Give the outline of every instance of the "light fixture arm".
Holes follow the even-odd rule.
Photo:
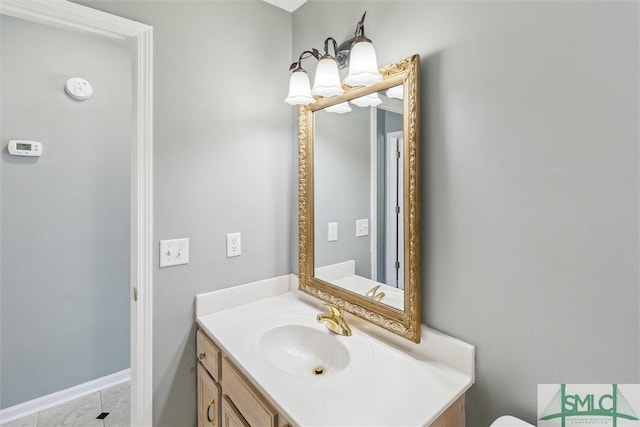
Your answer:
[[[321,58],[330,57],[335,59],[335,55],[337,55],[338,49],[337,41],[333,38],[332,37],[328,37],[324,42],[324,54]],[[329,45],[330,41],[332,43],[334,55],[333,56],[329,54]]]
[[[365,34],[364,33],[364,22],[366,14],[366,10],[362,16],[360,21],[357,23],[356,28],[354,35],[354,39],[353,37],[354,42],[362,39],[366,39],[367,41],[371,41],[370,40],[366,38]]]
[[[302,65],[301,67],[302,60],[312,56],[316,58],[318,60],[320,59],[320,55],[318,50],[314,48],[311,50],[307,50],[302,52],[299,57],[298,61],[295,62],[290,65],[289,71],[298,70],[303,70]]]

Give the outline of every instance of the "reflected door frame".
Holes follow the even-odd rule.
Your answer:
[[[403,180],[402,166],[403,162],[403,131],[396,131],[385,134],[385,193],[387,201],[385,208],[385,224],[395,223],[395,227],[385,227],[385,274],[385,284],[404,290],[404,251],[398,249],[403,248],[403,232],[402,221],[404,209],[401,189]],[[388,203],[389,200],[396,200],[394,204]],[[389,254],[396,254],[391,258]]]
[[[399,114],[403,114],[402,110],[397,108],[395,104],[382,104],[377,107],[370,107],[370,214],[371,222],[369,227],[370,237],[371,271],[371,280],[381,282],[388,284],[387,277],[382,278],[378,278],[378,222],[383,219],[378,218],[377,206],[378,202],[378,128],[378,121],[377,114],[378,110],[385,110]],[[403,266],[404,260],[404,251],[399,251],[397,245],[395,253],[399,254],[400,259],[392,261],[393,269],[396,269],[395,261],[401,263],[398,269],[397,282],[394,286],[404,290],[404,270]],[[402,151],[404,134],[404,130],[387,133],[385,136],[385,149],[383,150],[386,157],[388,142],[390,137],[400,141],[399,150],[402,157]],[[392,237],[399,242],[400,248],[404,248],[403,241],[404,237],[403,230],[399,229],[396,237]],[[402,169],[400,166],[398,177],[398,185],[402,184]],[[403,200],[399,196],[400,218],[402,218]],[[385,216],[387,216],[387,211],[389,207],[385,208]],[[389,239],[388,230],[385,239]],[[390,265],[387,259],[385,264]],[[388,268],[385,268],[385,272],[388,272]],[[389,163],[385,160],[385,165]],[[401,160],[399,165],[403,164]]]
[[[153,227],[153,109],[153,28],[147,25],[67,1],[9,0],[0,0],[0,14],[24,20],[77,32],[128,42],[132,50],[132,100],[133,114],[131,138],[131,218],[130,239],[131,257],[130,261],[131,301],[130,305],[131,333],[131,426],[152,426],[152,401],[153,395],[152,380],[153,366],[152,319]]]
[[[377,148],[378,144],[377,137],[377,107],[370,107],[370,167],[370,218],[369,231],[370,235],[371,275],[371,280],[378,281],[377,242],[377,225],[378,221],[377,208]]]

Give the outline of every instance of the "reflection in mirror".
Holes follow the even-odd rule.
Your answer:
[[[403,249],[402,157],[403,130],[402,101],[396,98],[402,95],[402,84],[375,94],[375,107],[358,107],[364,97],[372,99],[370,95],[352,100],[353,108],[346,114],[335,114],[329,108],[316,111],[314,115],[314,203],[314,248],[315,277],[345,289],[371,298],[400,310],[404,310]]]

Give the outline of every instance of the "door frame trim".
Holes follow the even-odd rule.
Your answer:
[[[128,42],[131,46],[133,71],[132,87],[133,91],[132,103],[133,107],[131,165],[131,192],[130,269],[132,301],[130,305],[131,321],[131,426],[152,426],[152,383],[153,363],[152,319],[153,309],[152,300],[153,266],[153,28],[147,25],[64,0],[52,1],[22,0],[0,0],[0,14],[56,27]],[[137,301],[133,300],[134,288],[137,294]]]

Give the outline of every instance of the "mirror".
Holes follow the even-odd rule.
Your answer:
[[[314,112],[314,261],[314,277],[362,295],[369,294],[380,302],[404,311],[404,287],[403,272],[400,266],[404,265],[402,241],[403,230],[402,211],[402,177],[403,107],[401,99],[387,96],[387,92],[403,87],[399,85],[376,93],[381,104],[370,108],[352,107],[350,113],[338,114],[322,109]],[[374,291],[368,292],[376,286],[380,286]]]
[[[419,56],[415,55],[380,69],[384,80],[369,87],[346,87],[343,96],[316,99],[314,103],[299,108],[299,228],[300,235],[299,260],[300,289],[319,298],[415,342],[420,341],[420,244],[419,155],[418,132],[419,100],[418,96]],[[351,111],[339,113],[346,105]],[[363,102],[377,106],[357,106]]]

